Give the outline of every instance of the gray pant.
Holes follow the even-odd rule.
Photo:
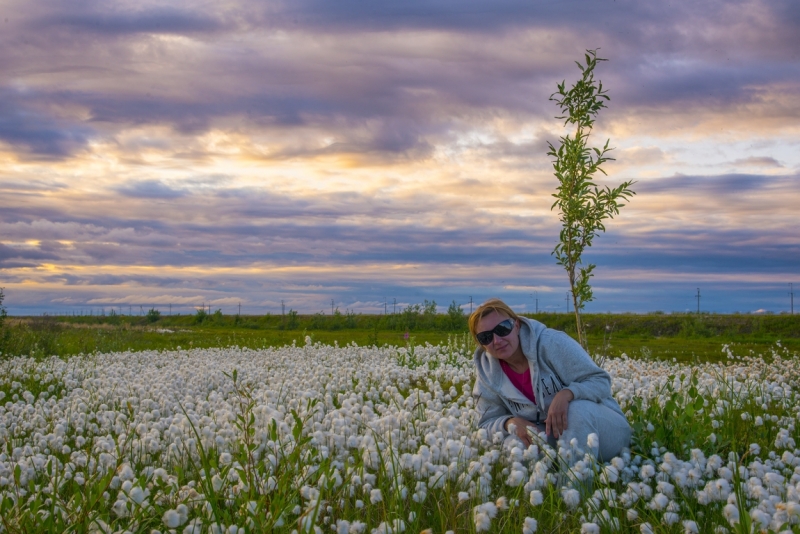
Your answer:
[[[567,417],[567,428],[560,439],[564,446],[568,446],[573,437],[577,440],[577,446],[585,452],[591,453],[602,462],[608,461],[620,454],[623,448],[629,446],[632,430],[625,417],[620,413],[604,404],[586,400],[573,400],[569,405]],[[591,449],[587,443],[590,433],[595,433],[599,439],[599,446]],[[548,434],[548,444],[558,451],[557,440]],[[543,421],[537,425],[540,432],[545,432],[545,425]],[[517,436],[509,436],[509,440],[518,440]]]

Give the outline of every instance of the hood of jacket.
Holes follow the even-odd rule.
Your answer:
[[[481,380],[499,394],[503,391],[504,396],[517,394],[522,395],[515,388],[509,391],[501,365],[499,360],[487,353],[483,346],[478,346],[474,354],[474,359],[478,377]],[[538,346],[542,335],[547,328],[544,324],[537,321],[519,316],[520,326],[519,332],[520,346],[530,366],[532,375],[537,377],[540,367]],[[534,387],[534,393],[537,399],[543,398],[536,383]]]

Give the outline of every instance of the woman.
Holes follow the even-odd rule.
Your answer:
[[[568,444],[575,437],[579,446],[602,461],[610,460],[629,444],[632,429],[611,393],[611,380],[608,373],[596,365],[580,345],[565,333],[547,328],[539,322],[519,316],[499,299],[491,299],[477,308],[469,319],[470,332],[479,344],[474,356],[478,376],[473,390],[480,419],[478,425],[493,435],[496,431],[508,436],[510,431],[527,446],[532,443],[526,427],[531,427],[535,433],[545,431],[552,446],[561,438]],[[599,443],[586,444],[591,433],[597,434]]]

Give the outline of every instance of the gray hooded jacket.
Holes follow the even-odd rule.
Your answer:
[[[473,392],[479,417],[478,426],[487,430],[490,436],[497,432],[508,435],[503,426],[510,417],[518,416],[530,421],[543,423],[547,417],[548,409],[556,393],[565,388],[571,390],[575,400],[588,400],[603,404],[621,414],[621,409],[611,393],[611,379],[608,373],[596,365],[579,344],[566,333],[548,328],[534,320],[520,317],[520,343],[522,350],[530,365],[532,382],[536,403],[534,404],[513,385],[504,372],[498,360],[487,353],[481,345],[474,353],[477,376]]]

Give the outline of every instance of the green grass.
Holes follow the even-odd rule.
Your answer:
[[[379,316],[347,314],[300,316],[224,316],[219,313],[186,316],[106,316],[9,318],[0,335],[0,351],[5,356],[22,355],[40,357],[112,352],[237,346],[253,348],[275,347],[303,341],[306,335],[326,344],[390,345],[401,346],[411,341],[417,344],[445,344],[450,337],[467,335],[465,318],[420,313]],[[680,362],[719,361],[725,357],[721,349],[723,344],[734,346],[739,354],[766,355],[778,340],[792,351],[800,351],[800,315],[761,316],[741,315],[588,314],[584,316],[587,326],[590,352],[614,357],[624,353],[633,358],[675,359]],[[574,335],[572,315],[543,313],[532,316],[547,325]]]

